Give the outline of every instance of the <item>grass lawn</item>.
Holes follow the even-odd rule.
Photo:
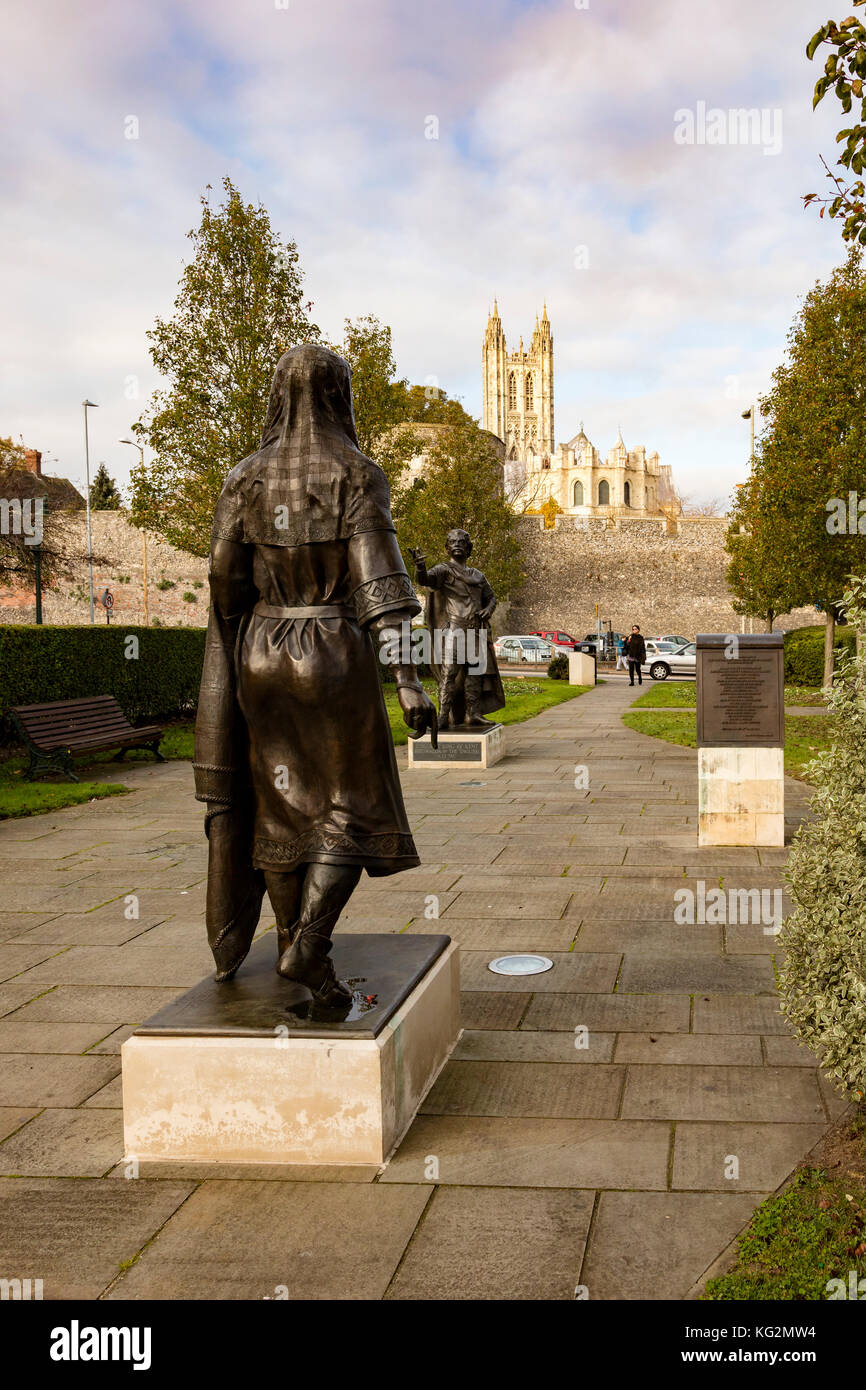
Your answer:
[[[29,782],[23,779],[27,763],[26,758],[14,758],[0,764],[0,819],[26,816],[96,799],[124,794],[126,789],[120,785],[94,781],[82,781],[77,784],[66,781],[41,781]]]
[[[649,708],[696,707],[696,681],[669,680],[655,683],[635,702],[634,708]],[[785,705],[810,706],[821,706],[825,703],[822,689],[813,687],[785,686]]]
[[[96,798],[122,794],[126,789],[122,785],[89,781],[76,784],[66,781],[25,782],[23,775],[27,758],[16,757],[0,763],[0,818],[28,815],[76,804]],[[552,680],[510,679],[506,677],[503,682],[507,702],[505,710],[497,712],[495,718],[505,724],[521,722],[553,706],[581,695],[589,688]],[[168,726],[159,748],[164,757],[171,760],[192,760],[194,725],[191,721]],[[385,687],[385,700],[395,746],[408,742],[408,731],[394,689]],[[95,755],[81,766],[89,770],[114,758],[111,750]],[[144,749],[127,751],[126,762],[153,761],[152,754]],[[435,693],[435,682],[427,680],[424,684],[429,693]]]
[[[785,722],[785,739],[784,762],[786,774],[805,781],[804,768],[819,752],[829,748],[831,741],[831,717],[827,715],[787,715]],[[696,747],[696,714],[686,710],[664,709],[641,709],[641,700],[621,717],[626,726],[648,736],[686,747]]]
[[[732,1271],[709,1281],[702,1296],[707,1301],[825,1301],[831,1296],[826,1286],[831,1279],[841,1280],[849,1297],[849,1273],[855,1270],[858,1280],[866,1275],[866,1116],[860,1114],[829,1134],[817,1156],[821,1166],[801,1168],[786,1191],[763,1202],[738,1240],[738,1256]]]

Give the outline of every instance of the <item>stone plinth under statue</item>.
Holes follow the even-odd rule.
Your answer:
[[[699,794],[698,844],[702,846],[749,845],[773,847],[784,846],[784,662],[782,633],[745,635],[699,635],[697,639],[697,727]]]
[[[505,754],[505,730],[500,723],[485,729],[476,728],[452,729],[438,734],[438,747],[434,749],[429,735],[408,741],[408,767],[425,769],[447,767],[461,769],[488,769],[500,761]]]
[[[420,1104],[453,1049],[460,1032],[458,947],[445,935],[344,934],[334,938],[335,968],[353,990],[354,1004],[342,1020],[319,1015],[307,989],[282,980],[273,970],[273,938],[269,933],[255,944],[242,971],[232,982],[203,981],[138,1028],[122,1047],[125,1159],[143,1162],[339,1165],[384,1163],[410,1124]]]

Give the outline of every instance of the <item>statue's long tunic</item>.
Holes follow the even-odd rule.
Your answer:
[[[390,874],[419,864],[404,807],[374,646],[367,628],[378,616],[410,617],[421,610],[396,543],[384,472],[357,450],[350,405],[340,398],[340,382],[311,381],[290,362],[283,380],[275,379],[262,448],[230,472],[215,512],[211,553],[211,606],[196,730],[196,796],[207,803],[211,848],[208,894],[208,932],[212,947],[244,918],[257,918],[263,887],[261,869],[288,870],[313,862],[364,866],[370,875]]]

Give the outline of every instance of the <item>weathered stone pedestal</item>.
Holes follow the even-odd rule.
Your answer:
[[[336,935],[333,954],[337,971],[355,990],[355,1004],[346,1019],[315,1017],[309,991],[280,979],[275,972],[276,939],[270,932],[256,944],[235,980],[222,984],[206,979],[138,1028],[122,1047],[125,1158],[146,1161],[248,1164],[383,1164],[399,1141],[457,1041],[460,1032],[458,947],[446,936]]]
[[[446,766],[462,769],[486,769],[492,767],[505,755],[505,741],[504,726],[497,724],[489,729],[470,729],[440,732],[438,736],[438,748],[434,750],[429,735],[416,739],[408,739],[408,764],[410,768],[430,768]]]
[[[577,685],[594,686],[596,682],[596,662],[592,655],[578,651],[571,651],[568,658],[569,670],[569,685]]]
[[[784,751],[780,748],[745,747],[701,747],[698,753],[699,779],[699,845],[747,845],[779,847],[784,846]]]
[[[781,633],[761,634],[710,634],[697,637],[697,729],[699,788],[698,845],[703,846],[784,846],[784,701],[783,640]]]

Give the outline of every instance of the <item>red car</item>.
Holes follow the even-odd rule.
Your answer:
[[[575,649],[578,644],[578,639],[575,639],[568,634],[564,632],[556,630],[546,630],[542,631],[533,631],[530,635],[542,637],[557,646]]]

